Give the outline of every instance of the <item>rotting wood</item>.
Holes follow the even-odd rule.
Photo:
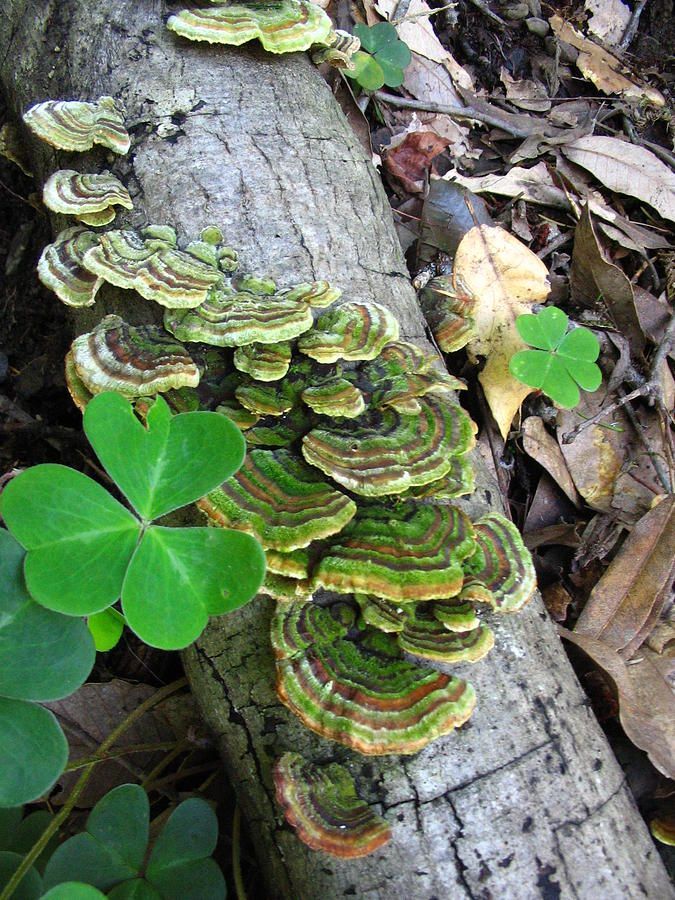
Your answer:
[[[672,889],[618,766],[576,682],[554,630],[538,600],[519,616],[496,619],[496,650],[467,674],[479,693],[479,707],[467,727],[410,758],[366,759],[308,733],[275,699],[268,631],[271,601],[258,600],[239,613],[215,621],[185,660],[195,695],[217,736],[268,883],[268,896],[303,900],[343,898],[507,898],[673,896]],[[136,206],[125,221],[171,223],[183,239],[216,222],[242,254],[243,268],[269,274],[284,283],[327,277],[353,299],[374,299],[394,310],[406,338],[424,342],[424,327],[397,242],[388,205],[378,177],[320,77],[303,55],[276,59],[255,49],[214,48],[182,42],[165,31],[166,6],[158,0],[7,0],[0,25],[0,72],[10,108],[15,114],[46,97],[86,99],[112,93],[125,101],[134,139],[131,155],[113,168],[130,189]],[[270,770],[274,756],[290,749],[347,764],[365,798],[379,806],[393,826],[392,843],[365,860],[342,862],[309,851],[281,821],[272,795]],[[113,308],[135,323],[159,316],[159,309],[106,289],[94,308],[76,314],[74,330],[82,332]],[[499,504],[494,481],[483,466],[473,504],[478,511]],[[57,154],[32,142],[35,169],[43,178],[56,167]],[[111,163],[97,151],[68,163],[97,172]]]

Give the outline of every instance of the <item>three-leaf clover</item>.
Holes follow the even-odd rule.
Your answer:
[[[362,50],[357,51],[352,58],[354,70],[345,70],[344,74],[354,79],[367,91],[374,91],[384,86],[397,87],[403,83],[404,71],[411,61],[411,54],[407,45],[400,40],[394,26],[387,22],[381,22],[371,27],[358,23],[352,32],[360,39]]]
[[[520,315],[516,320],[516,327],[522,339],[534,349],[521,351],[514,354],[509,363],[509,369],[512,375],[527,386],[540,389],[562,408],[572,408],[580,402],[579,387],[590,392],[597,390],[601,383],[602,374],[595,362],[599,354],[599,341],[589,329],[580,327],[568,331],[568,317],[563,311],[555,307],[546,307],[538,313]]]
[[[264,578],[265,561],[262,549],[251,535],[219,528],[174,528],[155,524],[157,519],[204,496],[236,471],[244,459],[245,442],[240,432],[225,415],[199,411],[172,415],[164,399],[159,396],[147,412],[145,425],[137,418],[129,401],[116,393],[103,393],[90,400],[84,415],[84,429],[104,468],[134,508],[132,513],[91,478],[61,465],[41,465],[27,470],[9,483],[0,500],[0,509],[10,531],[27,551],[24,568],[28,591],[42,607],[71,616],[90,616],[109,608],[121,597],[124,616],[130,628],[148,644],[163,649],[180,649],[195,641],[211,616],[229,612],[249,601],[256,593]]]

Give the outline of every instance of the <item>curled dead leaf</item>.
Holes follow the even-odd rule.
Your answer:
[[[510,425],[522,402],[533,391],[509,374],[509,359],[525,346],[516,329],[515,322],[519,314],[531,312],[533,304],[543,302],[550,290],[546,266],[538,257],[516,238],[501,228],[482,225],[472,228],[460,242],[454,261],[454,277],[475,301],[473,312],[478,336],[467,347],[470,357],[486,356],[486,364],[479,376],[491,411],[504,438],[508,435]]]
[[[523,445],[524,451],[544,468],[563,491],[573,504],[579,505],[580,499],[559,446],[555,439],[547,430],[542,419],[536,416],[530,416],[522,422]]]

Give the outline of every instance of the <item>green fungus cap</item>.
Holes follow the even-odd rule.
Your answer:
[[[340,289],[333,287],[326,280],[321,280],[309,283],[300,283],[291,287],[280,290],[279,294],[287,299],[303,301],[313,308],[326,308],[330,306],[339,299],[342,293]]]
[[[356,510],[355,502],[323,480],[320,475],[293,452],[282,450],[252,450],[237,473],[197,503],[214,524],[245,531],[257,537],[263,547],[287,552],[308,546],[312,541],[328,537],[341,531],[354,515]]]
[[[336,763],[320,766],[308,762],[298,753],[285,753],[273,766],[273,775],[277,801],[283,810],[286,820],[294,828],[301,841],[311,848],[339,858],[348,859],[364,857],[374,852],[391,839],[391,829],[387,822],[357,796],[354,780],[346,768]]]
[[[222,274],[213,268],[190,255],[172,246],[163,239],[128,228],[99,234],[99,243],[84,255],[83,264],[90,272],[119,287],[136,291],[142,296],[170,308],[189,308],[199,306],[205,299],[210,288],[222,279]]]
[[[280,380],[287,374],[291,359],[291,345],[287,341],[274,344],[262,344],[257,342],[236,349],[234,355],[234,365],[238,370],[248,374],[257,381],[271,382]]]
[[[273,344],[293,339],[312,327],[313,321],[311,309],[301,301],[287,299],[278,295],[262,298],[250,292],[236,292],[229,288],[220,287],[209,292],[205,302],[198,309],[191,311],[172,311],[165,315],[165,327],[181,340],[202,342],[221,347],[240,347],[254,343]]]
[[[500,612],[514,612],[522,608],[531,598],[536,588],[536,574],[531,556],[514,524],[498,513],[490,513],[474,522],[477,546],[474,554],[465,563],[466,576],[464,586],[467,595],[474,585],[490,592],[494,609]]]
[[[459,597],[434,602],[431,606],[433,614],[436,618],[447,629],[454,632],[469,632],[479,627],[480,622],[472,603],[462,598],[461,591]]]
[[[59,149],[83,152],[90,149],[97,143],[110,149],[117,154],[126,154],[130,146],[130,138],[125,128],[122,112],[112,97],[105,96],[94,102],[76,101],[58,101],[50,100],[34,105],[23,116],[24,121],[34,134],[47,143]]]
[[[37,266],[39,280],[56,294],[65,305],[77,307],[92,306],[99,289],[105,280],[94,274],[83,266],[83,259],[86,252],[98,244],[99,236],[85,228],[77,226],[60,232],[53,243],[46,246],[42,253]]]
[[[365,593],[400,603],[447,598],[457,595],[461,589],[463,580],[462,562],[475,550],[474,530],[469,519],[460,509],[450,506],[423,506],[412,503],[400,503],[391,508],[374,504],[360,507],[354,519],[324,552],[314,570],[314,586],[342,593]]]
[[[348,423],[315,428],[304,437],[302,451],[305,459],[348,489],[363,496],[376,497],[402,493],[408,489],[436,481],[454,468],[453,458],[466,453],[475,443],[473,422],[458,405],[433,396],[420,398],[420,414],[406,414],[390,408],[372,412]]]
[[[387,309],[379,304],[350,302],[344,303],[320,316],[313,330],[302,336],[298,342],[298,350],[321,363],[333,363],[340,359],[356,361],[361,360],[372,360],[379,354],[387,343],[398,338],[399,330],[398,322]]]
[[[278,54],[306,50],[314,44],[324,43],[332,29],[331,20],[323,10],[308,0],[253,0],[245,3],[225,3],[213,9],[184,10],[168,19],[167,27],[179,35],[190,40],[238,46],[257,38],[267,51]]]
[[[127,209],[133,209],[133,203],[127,190],[119,180],[108,172],[98,174],[80,173],[74,170],[59,170],[50,176],[43,188],[43,203],[51,210],[58,213],[76,216],[80,220],[89,225],[107,224],[115,218],[114,206],[121,206]]]
[[[397,636],[399,646],[407,653],[419,658],[447,664],[462,663],[473,663],[483,658],[494,647],[494,634],[486,625],[480,625],[476,628],[465,632],[449,631],[435,616],[430,604],[418,604],[412,611],[403,629]]]
[[[475,321],[471,314],[475,304],[473,297],[463,288],[460,280],[457,284],[453,277],[440,276],[431,280],[420,293],[420,305],[440,349],[447,353],[463,349],[476,335]]]
[[[355,418],[363,414],[366,408],[365,400],[362,391],[346,378],[336,377],[320,384],[307,387],[301,394],[303,402],[316,413],[333,418]]]
[[[117,316],[111,315],[105,317],[92,331],[76,338],[71,347],[73,362],[77,375],[87,390],[94,394],[106,391],[116,391],[130,397],[146,396],[169,390],[199,384],[200,371],[183,346],[168,336],[162,328],[154,326],[130,326]]]
[[[464,681],[405,660],[394,636],[369,628],[355,640],[337,633],[329,612],[313,604],[306,605],[290,604],[279,607],[272,623],[273,644],[277,635],[285,635],[277,644],[277,691],[281,700],[306,726],[326,739],[334,740],[364,755],[414,754],[432,741],[462,725],[470,716],[475,705],[475,691]]]

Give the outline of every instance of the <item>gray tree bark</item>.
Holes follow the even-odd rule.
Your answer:
[[[214,730],[258,852],[270,896],[301,900],[368,897],[374,900],[452,898],[671,898],[673,891],[619,768],[576,681],[554,630],[538,599],[520,616],[495,620],[496,649],[467,674],[477,689],[479,705],[469,725],[412,757],[365,758],[311,735],[276,699],[268,630],[271,602],[259,598],[242,611],[214,621],[185,659],[194,694]],[[97,171],[109,165],[129,185],[136,206],[128,221],[173,224],[184,239],[213,222],[241,252],[244,269],[272,275],[282,284],[324,277],[342,288],[347,298],[376,299],[396,312],[405,338],[424,343],[424,325],[408,278],[381,183],[317,71],[302,54],[276,58],[254,49],[211,48],[178,40],[164,28],[167,9],[160,0],[5,0],[0,27],[0,73],[11,111],[17,116],[31,104],[48,98],[91,99],[107,93],[124,100],[134,139],[129,157],[114,160],[101,151],[77,158],[30,142],[39,181],[59,164]],[[274,757],[291,748],[319,760],[335,759],[349,765],[362,795],[381,810],[393,826],[393,841],[373,856],[360,861],[338,861],[306,849],[281,820],[271,786],[270,770]],[[74,328],[82,332],[112,308],[138,323],[158,314],[151,305],[110,290],[93,309],[77,315]],[[483,465],[473,506],[477,509],[498,505],[495,482]]]

